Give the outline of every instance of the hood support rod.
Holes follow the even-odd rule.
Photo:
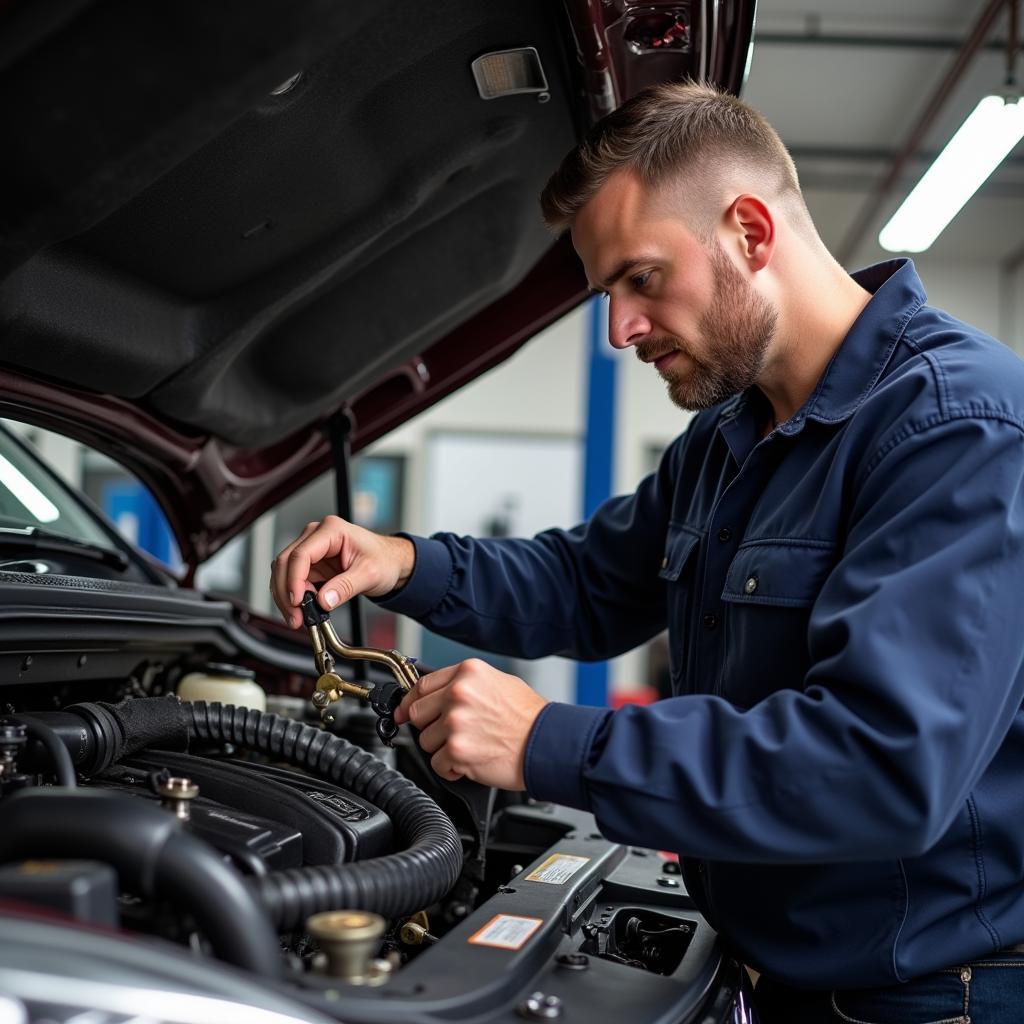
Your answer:
[[[352,522],[353,506],[351,468],[351,442],[353,430],[353,421],[347,409],[342,408],[332,415],[326,425],[326,431],[331,448],[334,471],[336,514],[348,522]],[[366,646],[366,632],[365,609],[363,598],[357,595],[347,602],[350,620],[349,633],[352,648],[362,648]],[[368,679],[369,667],[365,661],[355,662],[356,679]]]

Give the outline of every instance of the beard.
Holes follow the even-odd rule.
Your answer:
[[[709,252],[715,283],[711,305],[697,322],[706,352],[713,356],[714,364],[699,357],[683,339],[669,336],[651,339],[636,345],[636,355],[645,363],[671,352],[681,352],[691,364],[681,368],[671,365],[662,373],[671,401],[684,410],[701,411],[712,407],[753,386],[762,372],[768,348],[776,332],[778,314],[773,305],[751,287],[732,263],[718,242],[714,239]]]

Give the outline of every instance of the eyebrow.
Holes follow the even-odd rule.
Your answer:
[[[639,265],[653,261],[656,257],[649,255],[643,255],[626,259],[619,263],[611,274],[603,280],[600,287],[590,286],[590,290],[596,292],[601,290],[610,288],[627,273]]]

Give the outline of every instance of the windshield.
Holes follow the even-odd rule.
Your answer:
[[[0,426],[0,530],[34,528],[50,533],[59,534],[93,545],[109,548],[116,546],[109,535],[71,492],[20,442],[4,427]]]

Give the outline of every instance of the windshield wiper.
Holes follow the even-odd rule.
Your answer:
[[[123,571],[129,567],[129,561],[121,552],[72,537],[32,526],[22,528],[0,527],[0,546],[34,550],[70,553],[93,559]]]

